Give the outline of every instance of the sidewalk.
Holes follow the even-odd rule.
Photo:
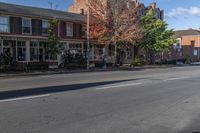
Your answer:
[[[131,66],[114,67],[105,69],[99,68],[93,68],[89,70],[83,69],[72,70],[66,69],[60,69],[44,70],[38,71],[22,72],[4,72],[0,73],[0,78],[10,78],[14,77],[29,76],[36,76],[45,75],[62,74],[76,73],[91,72],[99,72],[114,71],[118,71],[122,70],[127,71],[136,71],[148,69],[152,69],[167,68],[172,67],[174,66],[167,65],[163,66],[155,65],[150,65],[146,66],[129,67]]]

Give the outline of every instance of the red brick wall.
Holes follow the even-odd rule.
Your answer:
[[[67,37],[66,34],[66,21],[61,21],[59,25],[60,26],[55,29],[56,34],[62,39],[84,39],[86,38],[82,38],[82,24],[80,23],[76,23],[72,24],[74,25],[73,29],[74,27],[74,33],[73,37]],[[22,18],[13,16],[10,16],[10,33],[6,33],[5,34],[14,35],[22,35]],[[23,35],[26,36],[43,36],[42,33],[42,19],[38,19],[34,18],[32,20],[32,35]],[[0,34],[4,34],[4,33],[2,33]],[[58,30],[59,27],[59,32]],[[59,34],[57,33],[60,32]]]

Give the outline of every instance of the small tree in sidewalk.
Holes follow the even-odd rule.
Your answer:
[[[59,20],[55,19],[53,19],[49,21],[48,36],[47,52],[48,56],[49,56],[49,60],[51,59],[55,60],[57,56],[57,55],[60,51],[59,38],[58,38],[56,30],[58,26],[59,22]]]

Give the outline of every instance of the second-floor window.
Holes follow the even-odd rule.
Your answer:
[[[193,39],[191,42],[192,47],[193,46],[195,45],[195,41]]]
[[[67,23],[66,26],[66,32],[67,30],[66,34],[67,36],[72,37],[73,35],[73,23]]]
[[[9,31],[9,17],[5,16],[0,16],[0,32],[3,33],[8,33]]]
[[[82,34],[81,32],[82,36],[82,37],[86,37],[87,35],[87,30],[86,25],[82,25]]]
[[[32,30],[31,32],[31,19],[23,18],[22,21],[22,33],[25,34],[31,34]]]
[[[47,35],[48,34],[49,22],[45,20],[43,20],[42,23],[42,33],[43,35]]]

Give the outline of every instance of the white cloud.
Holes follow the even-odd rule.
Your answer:
[[[200,8],[198,7],[191,7],[189,8],[177,8],[173,9],[168,13],[166,15],[167,17],[171,17],[175,18],[182,15],[183,16],[189,15],[196,16],[200,17]]]

